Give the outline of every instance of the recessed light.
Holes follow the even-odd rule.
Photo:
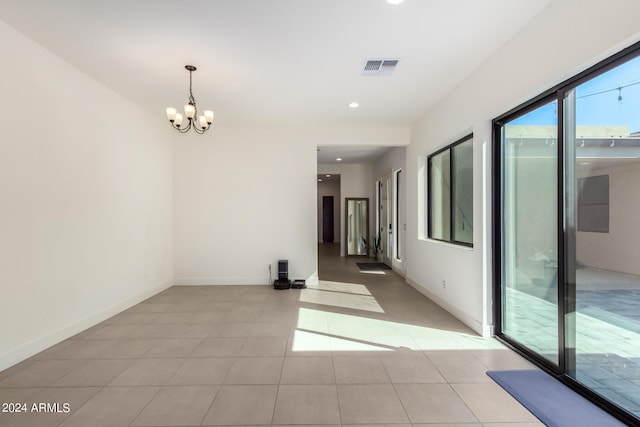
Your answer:
[[[323,181],[320,177],[318,180],[318,182],[322,182]]]
[[[340,162],[341,161],[344,159],[340,158],[336,158],[336,161]]]
[[[351,102],[349,105],[349,107],[354,109],[359,107],[360,106],[359,103],[355,102]]]
[[[329,174],[327,174],[326,177],[328,177],[328,178],[332,176]]]

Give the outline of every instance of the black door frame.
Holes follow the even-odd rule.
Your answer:
[[[496,337],[505,344],[591,401],[623,421],[632,425],[638,424],[639,420],[632,414],[592,391],[569,375],[571,368],[575,369],[575,348],[568,347],[567,326],[575,317],[575,252],[576,248],[575,229],[572,207],[567,201],[572,196],[574,175],[572,167],[565,159],[575,159],[575,145],[564,143],[569,131],[563,122],[566,107],[564,101],[578,85],[608,71],[625,62],[640,55],[640,42],[639,42],[604,60],[549,90],[492,120],[492,218],[493,230],[492,237],[493,259],[493,312]],[[537,108],[553,100],[557,101],[558,130],[557,135],[557,187],[558,297],[558,366],[503,333],[502,326],[502,262],[501,258],[503,213],[502,206],[502,128],[504,124]],[[574,324],[571,332],[575,334]]]

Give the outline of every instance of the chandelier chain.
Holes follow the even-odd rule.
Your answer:
[[[190,94],[189,99],[189,103],[193,104],[195,108],[196,105],[196,102],[192,92],[192,72],[193,71],[189,70],[190,82],[189,92]],[[196,111],[197,113],[197,108]],[[196,115],[197,117],[197,114]]]

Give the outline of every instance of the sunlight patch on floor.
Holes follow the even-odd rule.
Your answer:
[[[291,348],[293,352],[320,351],[342,351],[346,352],[359,351],[369,351],[382,352],[391,351],[395,350],[370,343],[357,341],[308,331],[296,330],[293,337],[293,342]]]
[[[409,324],[346,314],[306,308],[300,308],[298,312],[298,319],[297,328],[294,334],[293,351],[396,351],[401,349],[418,351],[427,350],[490,349],[503,347],[500,343],[493,339],[487,339],[466,333]]]
[[[384,311],[375,298],[369,294],[361,295],[363,294],[346,293],[341,291],[318,287],[319,288],[310,287],[300,294],[300,302],[315,304],[326,305],[337,307],[374,312],[379,313],[384,313]]]
[[[367,274],[385,275],[386,274],[384,271],[380,270],[361,270],[360,273]]]
[[[323,280],[319,280],[317,285],[309,285],[308,288],[311,289],[340,292],[352,294],[367,295],[369,296],[372,295],[366,286],[362,284],[351,283],[343,282],[339,282]]]

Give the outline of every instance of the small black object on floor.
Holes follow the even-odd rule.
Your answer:
[[[291,287],[291,281],[287,279],[278,279],[273,282],[274,289],[279,290],[283,290],[290,289]]]
[[[291,282],[288,278],[288,260],[278,260],[278,279],[274,281],[274,289],[279,290],[291,289]]]
[[[358,267],[362,270],[366,271],[385,270],[391,270],[391,268],[385,264],[384,263],[372,262],[357,262]]]
[[[298,279],[291,281],[288,277],[288,260],[278,260],[278,279],[274,281],[273,285],[275,290],[284,290],[292,288],[295,289],[306,289],[305,279]]]
[[[306,289],[307,287],[306,288],[305,280],[301,279],[296,279],[291,282],[291,288],[294,289]]]

